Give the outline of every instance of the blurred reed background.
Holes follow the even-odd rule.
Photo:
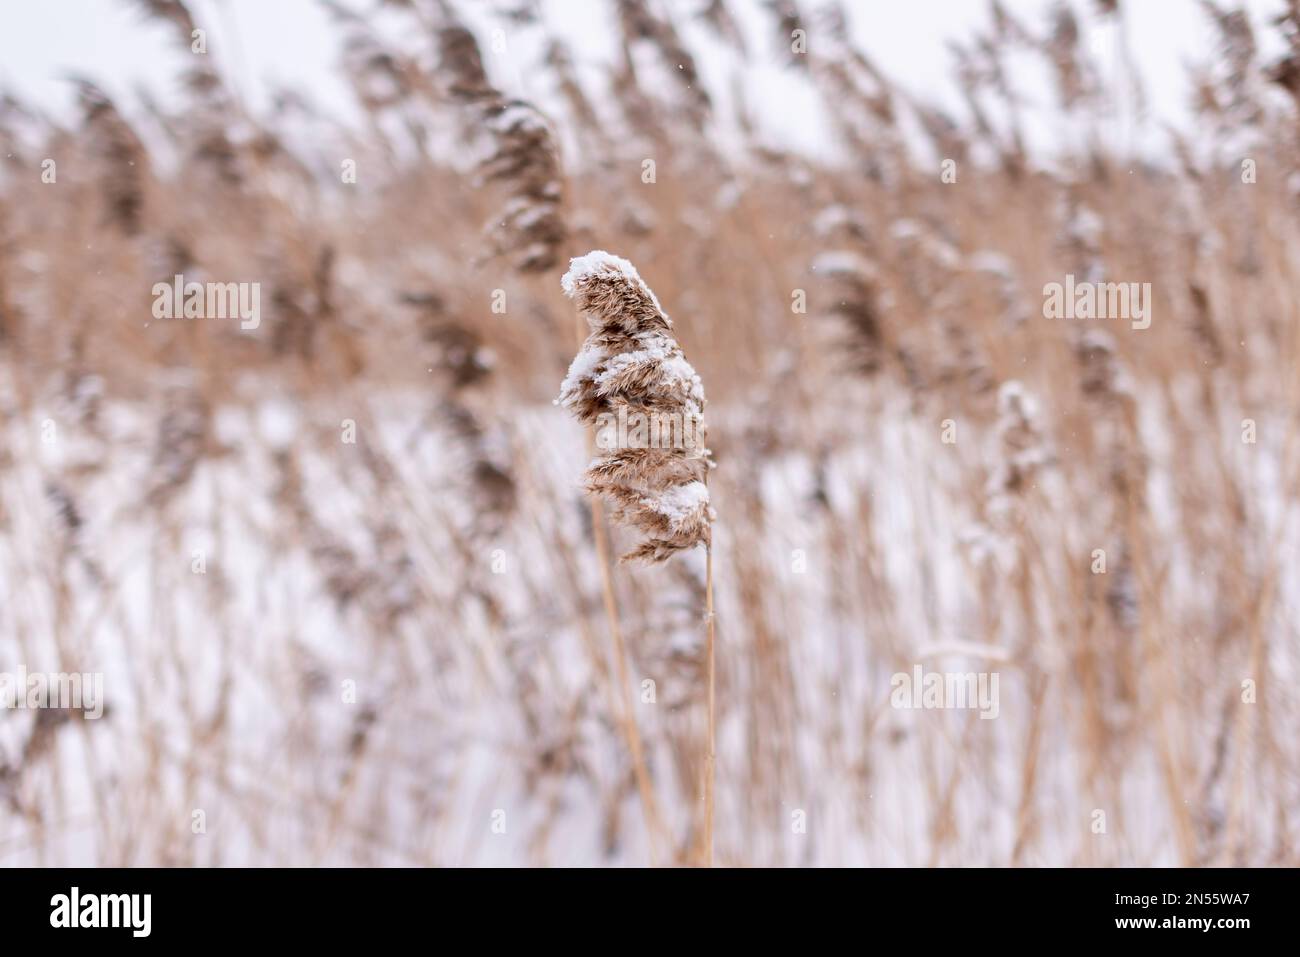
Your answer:
[[[849,21],[873,17],[872,4],[816,0],[588,0],[619,55],[596,71],[531,0],[328,1],[362,124],[292,88],[256,113],[235,93],[221,49],[190,55],[196,21],[181,0],[135,2],[143,21],[167,25],[191,66],[170,80],[175,97],[115,101],[90,77],[75,77],[80,116],[69,125],[10,95],[0,108],[0,670],[103,671],[108,707],[98,722],[72,711],[0,712],[0,862],[11,864],[641,865],[702,859],[704,554],[612,571],[624,660],[611,638],[591,517],[580,486],[589,439],[552,401],[579,341],[559,280],[570,257],[605,248],[636,263],[708,389],[718,655],[715,862],[726,865],[1293,865],[1300,793],[1296,412],[1300,246],[1300,4],[1254,18],[1226,3],[1171,3],[1217,32],[1218,55],[1193,69],[1195,135],[1169,130],[1163,155],[1136,155],[1112,131],[1119,110],[1147,129],[1140,70],[1098,65],[1091,41],[1101,30],[1132,68],[1146,38],[1125,31],[1125,2],[1063,2],[1029,18],[992,3],[987,27],[950,49],[967,103],[952,115],[897,86],[850,40]],[[766,104],[739,82],[709,86],[702,62],[773,63],[813,96],[836,136],[824,159],[772,146],[753,133]],[[1042,287],[1065,277],[1152,283],[1153,325],[1043,318]],[[1000,673],[1000,715],[891,708],[891,674],[925,669]],[[262,324],[153,318],[151,289],[173,278],[261,284]],[[483,66],[490,44],[526,42],[546,55],[528,68],[528,95]],[[1025,145],[1030,106],[1060,122],[1060,155],[1035,157]],[[1011,61],[1036,63],[1051,84],[1023,90]],[[1287,52],[1260,54],[1262,31]]]

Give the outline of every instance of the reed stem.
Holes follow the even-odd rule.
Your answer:
[[[703,841],[705,866],[713,867],[713,838],[716,732],[715,705],[715,636],[713,598],[713,574],[712,547],[710,541],[706,546],[706,613],[707,629],[706,652],[707,708],[707,751],[704,788],[705,820]]]

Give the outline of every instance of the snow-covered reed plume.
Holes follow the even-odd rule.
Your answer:
[[[214,56],[198,52],[197,44],[206,44],[206,33],[184,0],[137,0],[136,6],[148,17],[165,25],[172,31],[173,41],[184,53],[185,68],[182,74],[182,85],[186,94],[186,107],[178,121],[178,131],[185,145],[188,159],[217,185],[237,189],[243,187],[250,176],[252,159],[246,148],[253,140],[247,118],[228,88]]]
[[[499,182],[508,188],[510,196],[504,207],[497,212],[487,227],[495,253],[511,257],[519,273],[546,272],[556,264],[560,247],[569,234],[563,218],[563,175],[556,133],[541,112],[529,102],[508,98],[490,84],[474,34],[452,21],[439,34],[441,70],[449,77],[448,95],[465,106],[473,118],[473,125],[486,131],[490,139],[489,151],[480,164],[479,175],[483,182]]]
[[[840,321],[846,333],[844,345],[852,370],[868,374],[876,372],[880,367],[885,349],[885,341],[882,319],[889,306],[888,292],[884,289],[878,270],[865,258],[847,250],[834,250],[821,253],[812,261],[812,270],[827,281],[827,295],[831,297],[828,314]]]
[[[137,0],[136,6],[147,16],[165,25],[173,31],[173,40],[181,47],[195,54],[194,43],[201,34],[198,23],[186,3],[181,0]],[[187,60],[187,70],[184,76],[185,85],[198,101],[213,96],[221,91],[223,80],[207,55],[196,55]]]
[[[1092,419],[1098,457],[1111,493],[1108,499],[1111,510],[1109,520],[1114,538],[1119,542],[1119,559],[1111,570],[1106,599],[1117,624],[1131,633],[1137,628],[1139,608],[1133,556],[1140,546],[1138,518],[1145,513],[1148,459],[1138,427],[1137,400],[1130,372],[1118,354],[1114,337],[1102,330],[1088,330],[1073,344],[1080,375],[1081,390]]]
[[[644,89],[648,88],[647,78],[639,78],[635,50],[639,45],[655,51],[664,69],[664,77],[654,83],[662,90],[662,79],[672,78],[678,99],[671,112],[685,117],[695,130],[702,132],[712,110],[711,98],[699,74],[694,56],[684,42],[671,19],[660,16],[639,0],[617,0],[616,8],[623,37],[623,51],[625,80]]]
[[[98,181],[106,209],[106,220],[128,237],[140,233],[145,204],[144,183],[148,176],[148,156],[144,145],[108,95],[91,81],[77,80],[80,106],[84,120],[83,133],[92,151],[101,163],[101,173]]]
[[[702,416],[705,400],[701,381],[671,334],[672,322],[630,262],[600,250],[573,259],[561,285],[585,316],[591,332],[570,367],[557,401],[586,423],[600,426],[602,454],[590,464],[586,476],[588,490],[612,501],[615,520],[644,532],[647,539],[622,558],[662,562],[678,551],[709,543],[712,515],[705,478],[712,463],[703,442]],[[675,429],[673,441],[639,441],[636,435],[663,436],[668,427]],[[621,421],[634,424],[631,430],[616,428]],[[650,430],[637,430],[637,424],[654,423]]]
[[[1041,470],[1055,461],[1041,429],[1037,403],[1018,380],[1008,380],[998,389],[998,418],[996,423],[1001,455],[998,466],[989,480],[987,491],[990,515],[997,520],[1005,520],[1011,516],[1019,498],[1034,485]]]

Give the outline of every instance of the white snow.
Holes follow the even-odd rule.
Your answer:
[[[597,385],[604,385],[611,379],[637,366],[662,362],[668,359],[676,345],[673,340],[658,336],[656,341],[651,342],[646,348],[630,352],[619,353],[611,357],[605,368],[596,378]]]
[[[984,250],[971,255],[968,260],[968,265],[973,271],[989,274],[1005,281],[1014,280],[1016,274],[1014,266],[1008,258],[1002,254],[994,251]]]
[[[571,258],[570,267],[561,280],[563,290],[571,297],[575,294],[577,283],[590,276],[612,272],[621,274],[631,281],[641,283],[641,278],[635,267],[628,260],[601,250],[594,250],[585,255]]]
[[[604,275],[612,278],[620,277],[639,286],[648,296],[670,326],[671,321],[653,292],[640,276],[636,268],[628,260],[602,250],[594,250],[583,256],[570,258],[570,267],[560,281],[566,295],[572,297],[576,295],[577,284],[583,280],[596,275]]]
[[[643,499],[644,505],[667,518],[673,531],[677,531],[688,519],[698,516],[701,510],[707,508],[709,500],[708,488],[701,482],[696,481],[673,487]]]
[[[572,361],[565,378],[562,383],[560,394],[556,401],[567,408],[575,400],[582,382],[593,379],[595,371],[608,356],[603,348],[584,345]]]
[[[828,251],[818,255],[812,260],[811,267],[812,271],[819,274],[832,276],[841,275],[868,275],[872,272],[872,268],[866,260],[856,254],[845,251]]]
[[[637,366],[657,364],[660,372],[660,384],[665,390],[673,391],[684,388],[688,400],[697,406],[702,406],[705,397],[701,380],[691,364],[686,360],[675,340],[658,333],[642,338],[646,348],[611,356],[602,371],[597,374],[594,380],[598,386],[604,386],[612,379]]]

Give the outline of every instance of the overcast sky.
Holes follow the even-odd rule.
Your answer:
[[[184,61],[167,29],[144,18],[128,0],[0,0],[0,84],[59,116],[68,116],[73,94],[65,78],[70,73],[85,74],[125,101],[139,84],[166,98]],[[307,89],[319,105],[334,105],[345,115],[353,115],[349,94],[333,68],[338,56],[338,32],[314,0],[191,0],[197,18],[210,32],[209,45],[250,105],[262,107],[276,82]],[[879,65],[909,91],[961,110],[946,40],[963,37],[988,18],[984,0],[846,0],[857,38]],[[1185,64],[1211,57],[1214,39],[1195,0],[1127,0],[1129,40],[1142,70],[1155,117],[1180,126],[1186,125],[1189,94]],[[580,57],[597,58],[608,52],[608,19],[592,14],[608,0],[544,0],[549,23],[568,38]],[[756,77],[755,93],[766,106],[767,121],[796,139],[815,135],[812,118],[794,102],[781,106],[782,73]],[[1037,29],[1045,22],[1052,0],[1006,0],[1007,6]],[[1282,0],[1251,0],[1246,4],[1259,24],[1282,6]],[[1113,39],[1099,34],[1091,38],[1100,63],[1114,62]],[[731,0],[740,15],[757,16],[758,0]],[[1038,77],[1025,77],[1021,87],[1050,99]],[[1277,50],[1274,28],[1262,28],[1265,50]],[[493,70],[517,70],[517,58],[491,63]],[[690,9],[699,0],[673,0],[669,9]],[[1093,10],[1093,0],[1074,0],[1076,10]],[[367,8],[373,0],[350,0],[353,8]],[[472,0],[472,9],[482,9],[486,0]],[[805,7],[816,8],[816,0],[805,0]]]

